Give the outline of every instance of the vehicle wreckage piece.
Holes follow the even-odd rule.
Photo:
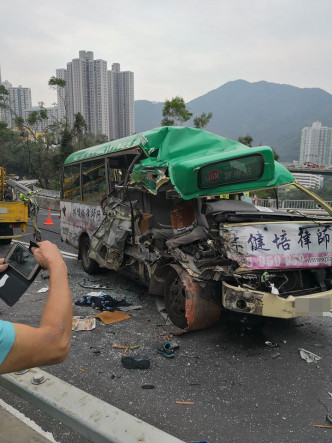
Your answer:
[[[89,257],[94,260],[102,266],[109,268],[107,269],[119,270],[122,264],[124,256],[124,250],[127,239],[132,233],[132,218],[136,215],[136,211],[128,203],[124,202],[114,197],[110,197],[105,210],[105,217],[100,225],[91,237],[91,245]]]
[[[193,277],[189,275],[189,273],[179,266],[175,264],[171,265],[173,269],[168,275],[166,279],[164,297],[166,310],[173,323],[180,328],[187,331],[207,328],[213,325],[219,320],[222,307],[210,299],[203,296],[207,288],[200,285],[204,282],[195,281]]]
[[[227,309],[246,314],[252,314],[278,318],[288,319],[302,316],[315,315],[323,315],[324,312],[328,313],[330,309],[330,301],[331,291],[326,291],[315,294],[310,301],[304,296],[299,296],[295,297],[291,295],[285,298],[273,293],[266,292],[233,286],[223,281],[222,286],[223,291],[222,298],[223,306]]]

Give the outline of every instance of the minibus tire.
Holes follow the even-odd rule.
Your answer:
[[[173,324],[177,326],[178,328],[183,329],[188,326],[185,309],[186,303],[186,289],[182,282],[180,275],[173,269],[168,273],[166,278],[164,290],[164,300],[166,311],[169,317]]]
[[[99,269],[99,264],[95,261],[89,257],[90,243],[89,237],[88,236],[84,236],[80,241],[79,248],[79,252],[81,260],[82,266],[85,272],[89,274],[93,274],[98,273]]]

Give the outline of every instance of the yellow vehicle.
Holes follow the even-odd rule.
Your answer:
[[[9,244],[13,238],[14,239],[22,237],[22,234],[14,234],[14,228],[19,228],[22,232],[26,232],[28,219],[29,205],[29,198],[26,201],[18,200],[14,193],[14,189],[12,185],[8,185],[14,180],[7,180],[6,175],[6,170],[4,167],[0,167],[0,244]]]

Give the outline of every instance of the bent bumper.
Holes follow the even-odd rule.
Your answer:
[[[332,290],[322,292],[303,296],[291,296],[284,298],[274,294],[233,286],[223,282],[222,285],[222,303],[225,308],[234,311],[249,314],[287,319],[305,316],[332,316],[331,312],[332,304]]]

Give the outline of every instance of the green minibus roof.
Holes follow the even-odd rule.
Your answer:
[[[165,176],[159,172],[168,170],[168,176],[180,196],[186,200],[205,195],[213,195],[247,191],[278,186],[294,182],[294,177],[286,168],[274,160],[272,148],[265,146],[250,148],[240,143],[203,130],[187,127],[170,127],[166,126],[75,152],[66,159],[65,165],[70,163],[128,150],[139,147],[145,154],[145,158],[136,164],[132,173],[131,182],[143,185],[153,193],[157,192],[156,180],[162,176],[164,182]]]

